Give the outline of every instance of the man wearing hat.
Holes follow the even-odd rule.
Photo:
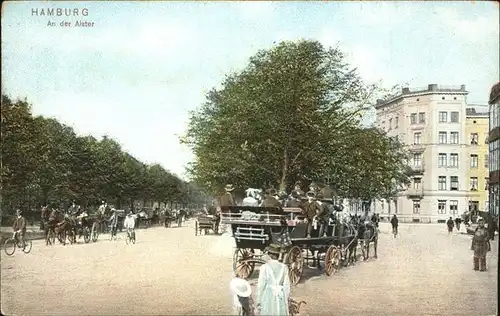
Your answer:
[[[116,235],[117,228],[118,222],[118,216],[117,212],[115,208],[112,208],[112,214],[109,220],[109,222],[111,230],[111,237],[117,236]]]
[[[301,188],[301,183],[300,181],[296,181],[294,185],[294,188],[291,193],[291,196],[305,197],[305,193]]]
[[[19,240],[20,240],[23,245],[24,245],[24,238],[26,230],[26,223],[25,219],[22,215],[21,209],[17,209],[16,212],[16,218],[13,224],[13,229],[14,233],[18,233]]]
[[[134,240],[135,240],[135,220],[136,216],[134,216],[132,211],[130,210],[127,215],[124,221],[123,226],[127,232],[127,233],[131,235]]]
[[[278,199],[276,199],[275,195],[277,194],[276,190],[273,188],[269,188],[271,189],[266,190],[265,198],[261,204],[262,207],[277,207],[281,208],[282,206]]]
[[[216,212],[215,217],[215,230],[218,231],[221,219],[221,214],[219,213],[230,213],[229,206],[236,206],[236,204],[232,193],[234,189],[233,185],[229,184],[228,183],[225,187],[225,193],[221,196],[220,201],[220,212]]]
[[[485,222],[482,218],[478,220],[478,226],[475,231],[472,241],[471,248],[474,252],[473,260],[474,264],[474,271],[486,271],[486,256],[487,252],[491,250],[490,242],[489,241],[490,237],[488,232],[485,227]]]
[[[320,215],[322,215],[324,211],[323,209],[315,199],[316,195],[314,191],[310,191],[306,193],[308,200],[302,204],[302,208],[303,210],[302,215],[305,216],[307,224],[307,238],[310,238],[313,225],[313,221],[315,216],[319,214]]]
[[[288,267],[284,264],[278,261],[280,253],[280,246],[272,243],[267,249],[267,253],[269,257],[268,261],[259,268],[259,277],[257,289],[257,306],[260,311],[260,315],[289,315],[288,302],[290,295],[290,283],[288,271]]]

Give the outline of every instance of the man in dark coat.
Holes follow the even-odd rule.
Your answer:
[[[393,232],[395,238],[398,232],[398,223],[399,221],[396,215],[394,214],[391,220],[391,221],[392,228]]]
[[[493,217],[494,216],[489,216],[488,225],[487,229],[491,240],[494,240],[495,232],[496,231],[498,230],[497,224],[498,220],[498,217],[497,216]]]
[[[458,232],[459,230],[460,232],[460,226],[462,221],[460,217],[457,217],[455,220],[455,226]]]
[[[454,224],[454,222],[451,216],[447,222],[448,231],[450,234],[453,230]]]
[[[229,207],[232,206],[236,206],[236,205],[233,194],[234,188],[231,184],[227,184],[225,188],[225,193],[221,196],[220,201],[220,212],[216,212],[215,217],[215,230],[218,231],[220,222],[221,220],[221,213],[230,213],[230,211]]]
[[[475,231],[472,241],[471,248],[474,252],[473,260],[474,264],[474,270],[486,271],[486,256],[487,252],[491,250],[491,247],[489,241],[489,234],[485,227],[485,223],[483,219],[478,219],[478,226]]]
[[[301,183],[300,181],[296,181],[293,189],[291,194],[293,198],[294,195],[298,197],[298,198],[305,197],[305,193],[301,188]]]
[[[311,238],[311,233],[313,226],[313,221],[315,216],[317,215],[321,215],[325,211],[324,210],[321,206],[315,199],[316,193],[310,190],[307,194],[308,200],[302,204],[302,208],[303,210],[302,215],[305,216],[307,224],[307,238]]]
[[[273,188],[269,188],[271,189],[266,190],[265,194],[265,198],[261,204],[262,207],[277,207],[281,208],[282,206],[278,199],[275,198],[276,192],[277,191]]]

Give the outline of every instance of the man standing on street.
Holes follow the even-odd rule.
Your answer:
[[[460,231],[460,226],[462,221],[460,217],[457,217],[455,220],[455,224],[457,231]]]
[[[474,271],[486,271],[486,256],[487,252],[491,250],[491,247],[489,241],[489,234],[485,227],[484,219],[479,219],[478,222],[478,227],[477,227],[472,240],[471,250],[475,251],[474,252],[473,260],[474,264]]]
[[[397,214],[394,214],[391,220],[392,229],[394,237],[395,239],[398,233],[398,219],[396,215]]]
[[[216,212],[216,218],[215,228],[218,232],[221,219],[221,213],[229,213],[230,211],[229,207],[232,206],[236,206],[236,205],[233,194],[232,193],[234,189],[234,188],[231,184],[227,184],[225,187],[225,193],[221,196],[220,201],[220,211]]]
[[[448,232],[451,233],[452,233],[454,225],[454,222],[451,216],[447,222]]]

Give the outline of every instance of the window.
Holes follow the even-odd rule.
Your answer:
[[[458,176],[450,176],[450,190],[454,191],[458,191],[459,187]]]
[[[458,212],[458,200],[450,200],[450,214],[457,214]]]
[[[389,122],[388,130],[391,130],[392,128],[392,117],[391,119],[390,117]]]
[[[485,134],[485,144],[488,144],[489,140],[489,138],[487,134]]]
[[[421,144],[421,132],[415,132],[414,135],[414,143],[415,145],[420,144]]]
[[[418,116],[419,119],[419,123],[425,123],[425,114],[424,112],[420,112]]]
[[[458,153],[451,153],[450,156],[450,160],[449,167],[458,168],[459,164],[458,157]]]
[[[446,144],[447,142],[447,132],[439,132],[439,144]]]
[[[442,123],[446,123],[448,120],[448,113],[444,111],[440,111],[439,114],[439,122]]]
[[[413,200],[413,214],[420,214],[420,201],[418,200]]]
[[[423,179],[419,178],[414,178],[413,182],[414,184],[414,188],[418,190],[419,189],[421,188],[421,180]]]
[[[458,123],[459,121],[459,112],[454,112],[456,111],[452,112],[451,113],[450,118],[450,122],[453,123]]]
[[[478,168],[478,155],[476,154],[471,154],[470,157],[470,168]]]
[[[500,106],[499,108],[498,104],[491,104],[489,110],[489,114],[490,130],[492,130],[495,128],[500,126]]]
[[[470,190],[473,191],[477,191],[478,189],[478,178],[476,177],[470,177]]]
[[[413,159],[414,165],[415,167],[419,167],[422,166],[422,154],[420,153],[416,153],[413,155]]]
[[[500,140],[497,140],[490,142],[488,146],[489,148],[489,172],[497,171],[500,170]]]
[[[453,144],[458,144],[459,142],[459,133],[457,132],[450,132],[450,143]]]
[[[485,191],[488,191],[489,189],[489,179],[487,176],[485,179],[485,188],[484,186]]]
[[[470,144],[473,145],[477,145],[478,143],[478,133],[471,133],[470,136],[471,140]]]
[[[398,128],[399,126],[399,117],[396,117],[395,120],[395,128]]]
[[[489,167],[489,159],[488,154],[485,154],[484,159],[484,167],[487,168]]]
[[[447,154],[445,153],[439,153],[438,156],[438,167],[446,167],[447,165]]]
[[[445,191],[443,190],[447,190],[446,177],[447,176],[439,176],[438,181],[438,190]]]
[[[438,200],[438,214],[446,214],[446,200]]]
[[[417,122],[417,113],[411,113],[410,118],[410,124],[416,124]]]

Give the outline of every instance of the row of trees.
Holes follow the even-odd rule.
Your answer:
[[[370,199],[394,197],[401,187],[408,183],[408,169],[405,163],[408,155],[400,141],[375,128],[366,128],[360,123],[377,99],[388,93],[377,86],[365,83],[354,69],[346,62],[344,53],[338,48],[325,48],[319,42],[302,40],[294,42],[283,42],[268,50],[258,51],[243,71],[226,76],[221,89],[213,89],[207,94],[206,101],[200,108],[191,113],[188,131],[181,141],[191,148],[196,157],[189,170],[195,182],[212,194],[219,194],[227,182],[240,187],[273,187],[288,191],[297,179],[304,182],[319,181],[332,185],[339,195],[350,198]]]
[[[83,206],[97,206],[102,199],[118,207],[131,206],[138,201],[153,201],[169,203],[201,203],[205,199],[198,188],[183,181],[157,164],[147,165],[139,161],[123,150],[117,142],[107,137],[98,140],[91,136],[77,136],[71,127],[62,124],[55,119],[32,115],[30,106],[27,101],[12,101],[7,95],[2,95],[1,128],[1,174],[2,178],[1,185],[2,209],[4,213],[10,214],[17,208],[32,209],[46,203],[69,203],[72,199]]]

